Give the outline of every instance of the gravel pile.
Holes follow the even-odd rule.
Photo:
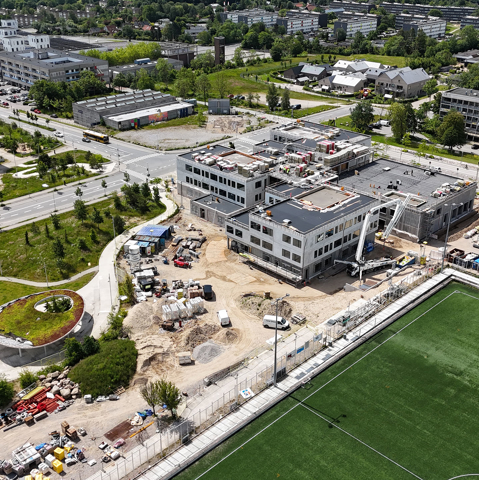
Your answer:
[[[223,352],[223,348],[215,343],[211,340],[210,340],[194,348],[193,353],[193,357],[197,363],[205,364],[208,363],[218,356]]]

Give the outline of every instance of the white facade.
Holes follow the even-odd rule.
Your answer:
[[[377,20],[369,18],[353,18],[349,19],[335,22],[334,26],[334,30],[335,36],[338,29],[342,28],[346,33],[347,38],[353,38],[357,31],[362,33],[365,37],[371,32],[375,31],[377,28]]]
[[[15,36],[17,32],[17,30],[13,28],[9,27],[1,27],[0,30],[0,39],[11,36]]]
[[[312,15],[311,16],[303,15],[293,16],[291,15],[283,18],[279,17],[276,24],[284,26],[286,30],[286,34],[290,35],[294,34],[299,31],[306,33],[313,32],[318,30],[318,22],[316,17]]]
[[[20,52],[24,51],[26,47],[25,42],[26,44],[24,37],[16,36],[12,36],[10,37],[5,37],[2,39],[3,47],[4,51],[9,52]]]
[[[15,31],[18,30],[18,24],[17,20],[9,19],[3,20],[2,18],[1,23],[1,27],[6,27],[14,29]]]
[[[418,21],[410,21],[412,22],[405,21],[403,27],[403,31],[411,30],[415,30],[417,35],[418,30],[422,30],[428,37],[435,38],[441,38],[445,37],[447,22],[441,19],[436,19],[433,17],[430,19]]]
[[[49,35],[45,35],[39,34],[37,35],[28,35],[28,42],[29,46],[34,48],[37,49],[41,49],[50,48],[50,39]]]

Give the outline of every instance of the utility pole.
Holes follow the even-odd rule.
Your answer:
[[[280,297],[271,302],[271,305],[276,305],[275,326],[275,338],[274,359],[274,367],[273,376],[274,386],[278,385],[277,384],[277,337],[278,315],[278,306],[279,302],[283,300],[284,298],[289,297],[289,293],[288,293],[282,297]]]

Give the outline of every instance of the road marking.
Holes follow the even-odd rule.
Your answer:
[[[158,153],[152,153],[154,154],[147,155],[129,160],[125,162],[123,162],[123,165],[127,165],[133,163],[150,158],[157,156],[158,156]]]
[[[24,213],[28,213],[32,210],[27,210],[29,211],[25,211]]]

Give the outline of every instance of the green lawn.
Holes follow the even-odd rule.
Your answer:
[[[112,220],[105,216],[107,209],[112,216],[117,214],[124,218],[128,227],[158,216],[166,210],[163,204],[157,205],[152,202],[149,203],[149,211],[142,215],[136,211],[129,208],[119,211],[114,208],[113,199],[109,198],[94,205],[103,215],[104,221],[98,226],[89,219],[82,223],[76,219],[73,212],[60,214],[60,230],[55,230],[50,218],[34,222],[39,232],[35,233],[33,223],[13,229],[0,232],[0,256],[4,276],[44,282],[45,278],[44,261],[47,269],[49,281],[56,281],[68,278],[97,264],[101,253],[105,246],[113,237]],[[63,243],[65,255],[60,269],[53,251],[54,239],[58,239]],[[81,250],[79,246],[80,237],[86,241],[87,250]],[[26,245],[25,236],[27,230],[30,245]],[[45,225],[48,225],[50,238],[46,236]],[[89,205],[88,210],[90,216],[93,211],[93,206]],[[97,238],[95,242],[92,238],[92,230]]]
[[[61,288],[76,291],[80,289],[88,283],[94,277],[95,273],[90,273],[74,281],[66,283],[58,287],[51,288],[41,287],[35,287],[7,281],[0,281],[0,305],[20,297],[34,293],[50,290],[57,288]]]
[[[67,294],[73,301],[73,306],[67,312],[55,313],[38,311],[34,306],[38,302],[51,296],[50,292],[41,293],[25,299],[21,299],[5,308],[0,314],[0,333],[20,337],[30,341],[36,346],[46,344],[60,338],[71,330],[80,319],[84,309],[83,299],[78,294],[59,289],[54,291],[56,295]]]
[[[479,307],[479,291],[454,282],[440,291],[314,379],[308,387],[298,390],[178,476],[177,480],[204,479],[285,479],[372,480],[447,479],[479,470],[479,461],[475,439],[479,426],[479,405],[477,395],[479,384],[479,329],[473,312]]]
[[[16,168],[11,169],[10,173],[4,174],[1,179],[3,186],[3,199],[8,200],[40,191],[46,189],[41,185],[46,184],[50,187],[56,187],[73,182],[85,179],[99,175],[101,173],[93,173],[86,171],[84,172],[78,168],[71,166],[64,171],[57,168],[51,170],[41,178],[37,176],[25,178],[16,178],[12,175],[17,171],[22,169]],[[85,157],[86,151],[81,150],[77,150],[49,156],[57,160],[67,155],[71,154],[77,163],[85,163]],[[108,163],[109,160],[99,155],[101,163]],[[34,163],[32,160],[26,163]],[[33,173],[33,170],[27,173]]]
[[[185,117],[181,118],[177,118],[167,121],[154,123],[141,128],[143,129],[152,130],[166,128],[171,127],[175,127],[187,125],[198,125],[197,115],[192,115]],[[196,112],[206,112],[207,108],[205,105],[199,104],[195,108]]]

